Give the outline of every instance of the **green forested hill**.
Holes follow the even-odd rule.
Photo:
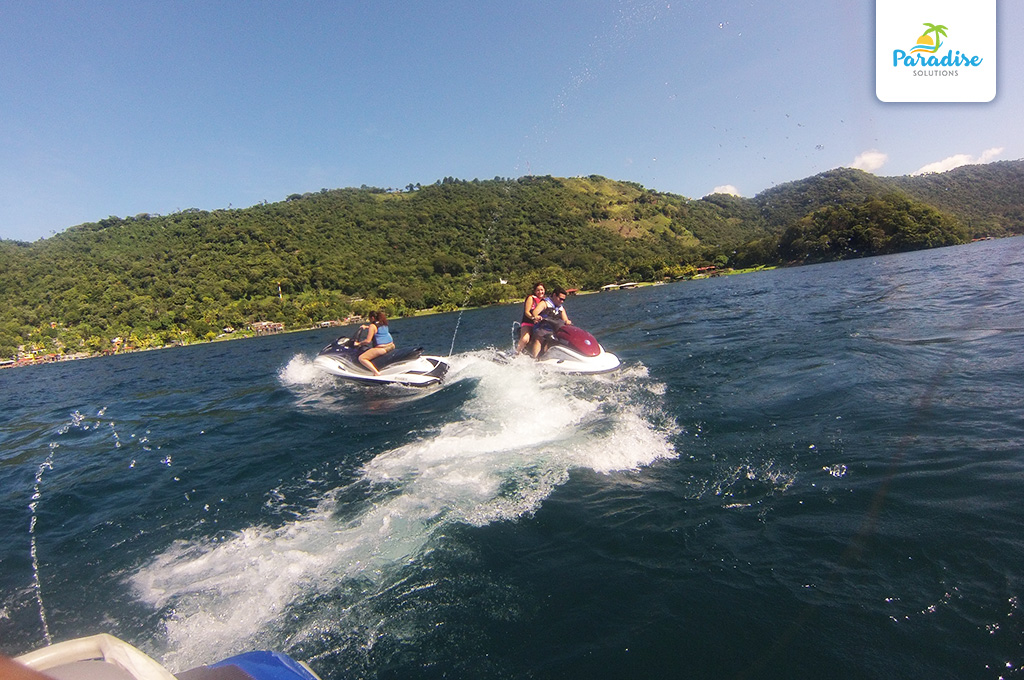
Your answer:
[[[825,207],[861,203],[867,199],[893,192],[896,188],[887,180],[859,170],[841,168],[822,173],[809,178],[776,186],[759,194],[753,200],[769,228],[778,234],[815,210]]]
[[[1024,161],[1003,161],[989,164],[965,166],[947,172],[909,177],[891,178],[892,184],[912,196],[940,210],[955,216],[970,230],[972,237],[1003,236],[1021,233],[1024,217]]]
[[[676,278],[707,264],[742,266],[837,259],[962,242],[970,236],[968,225],[985,224],[985,234],[1024,232],[1021,218],[1022,163],[983,166],[986,174],[957,187],[963,198],[941,201],[950,191],[925,178],[883,179],[855,170],[838,170],[774,188],[750,199],[715,194],[696,201],[597,176],[585,178],[530,177],[481,181],[446,180],[397,192],[373,188],[326,190],[238,210],[189,210],[165,216],[141,214],[80,225],[32,244],[0,240],[0,358],[13,357],[19,348],[49,352],[102,351],[118,336],[134,347],[212,339],[228,327],[242,329],[255,320],[279,321],[294,329],[380,305],[395,315],[426,308],[446,309],[519,298],[534,280],[590,290],[613,281]]]
[[[115,336],[138,346],[214,338],[227,326],[241,329],[254,320],[282,321],[290,327],[307,325],[379,303],[397,314],[424,308],[452,309],[465,304],[483,304],[517,296],[536,278],[578,287],[594,287],[621,278],[649,279],[681,275],[684,262],[701,261],[707,250],[689,228],[699,231],[697,220],[689,214],[691,201],[600,178],[565,180],[543,177],[477,182],[450,180],[397,193],[370,188],[323,191],[241,210],[185,211],[165,216],[114,217],[71,228],[51,238],[29,244],[5,242],[0,243],[0,356],[11,356],[19,345],[33,344],[66,351],[104,349]]]

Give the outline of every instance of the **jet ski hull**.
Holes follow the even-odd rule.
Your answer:
[[[359,355],[366,349],[354,347],[348,338],[340,338],[322,350],[313,363],[322,370],[333,375],[347,380],[369,384],[396,384],[420,387],[432,386],[441,382],[449,368],[448,363],[440,357],[421,354],[421,348],[395,350],[375,359],[374,364],[380,373],[379,377],[367,369],[358,361]]]
[[[537,361],[540,365],[562,372],[580,374],[594,374],[610,372],[619,368],[620,362],[617,356],[605,350],[590,333],[576,326],[558,324],[556,329],[546,341],[546,349],[538,356]]]
[[[538,364],[546,368],[566,373],[585,374],[595,374],[611,372],[616,370],[621,366],[620,361],[615,354],[603,350],[598,354],[591,357],[584,356],[565,347],[554,346],[541,355],[537,360]]]

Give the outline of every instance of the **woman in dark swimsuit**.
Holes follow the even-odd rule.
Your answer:
[[[516,354],[521,353],[531,338],[531,334],[535,320],[534,315],[534,311],[544,299],[546,290],[544,285],[538,282],[534,285],[532,293],[528,296],[524,302],[524,306],[523,315],[520,321],[520,335],[516,349]]]

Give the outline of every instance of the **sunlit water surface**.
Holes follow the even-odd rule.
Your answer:
[[[323,330],[0,372],[0,651],[15,655],[53,641],[104,631],[131,641],[176,671],[256,647],[284,650],[329,678],[918,677],[1015,677],[1023,663],[1024,527],[1024,239],[1011,239],[940,250],[584,296],[569,300],[570,315],[624,361],[620,372],[594,377],[557,375],[505,357],[516,306],[392,321],[396,343],[446,355],[454,342],[449,379],[439,389],[361,387],[319,373],[312,359],[333,333]]]

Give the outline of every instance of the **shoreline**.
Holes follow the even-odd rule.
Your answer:
[[[173,344],[156,347],[94,353],[79,352],[66,355],[49,354],[40,358],[0,361],[0,370],[38,366],[51,364],[132,354],[140,352],[157,351],[197,345],[248,339],[273,335],[304,332],[333,327],[342,327],[360,323],[362,319],[350,318],[343,322],[324,322],[308,327],[285,329],[271,333],[250,331],[238,331],[226,336],[219,336],[211,340],[199,340],[195,342]],[[689,281],[699,281],[722,276],[728,276],[772,270],[775,266],[762,266],[738,270],[722,270],[710,275],[699,275],[691,278],[672,281],[638,282],[631,284],[630,288],[649,287]],[[445,311],[430,309],[417,310],[406,318],[467,311],[494,306],[519,304],[520,300],[516,298],[480,307],[467,306]],[[590,295],[602,293],[614,293],[627,288],[622,289],[578,291],[572,295]]]

